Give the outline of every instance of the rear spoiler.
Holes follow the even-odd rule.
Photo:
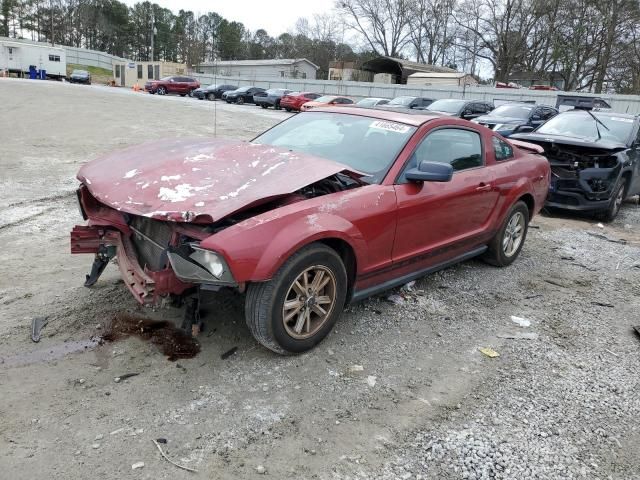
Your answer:
[[[540,154],[544,154],[544,148],[536,144],[531,143],[513,139],[507,139],[510,143],[519,148],[533,153]]]

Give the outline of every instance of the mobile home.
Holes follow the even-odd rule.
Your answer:
[[[186,64],[182,64],[171,62],[158,61],[152,62],[137,62],[123,61],[119,62],[113,61],[113,75],[116,86],[132,87],[136,84],[142,88],[148,80],[158,80],[167,76],[180,75],[184,75],[188,72]]]
[[[59,47],[4,40],[0,40],[0,71],[6,70],[10,73],[16,73],[20,75],[28,74],[31,65],[40,70],[45,70],[48,77],[55,78],[66,77],[66,53],[64,49]]]

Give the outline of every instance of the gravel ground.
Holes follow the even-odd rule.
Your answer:
[[[0,470],[6,478],[163,478],[442,479],[640,479],[639,382],[640,339],[630,328],[640,323],[640,207],[629,201],[616,221],[601,228],[591,219],[553,215],[536,217],[520,259],[510,268],[500,270],[473,260],[419,280],[411,289],[397,290],[398,305],[380,296],[350,307],[333,332],[316,350],[296,357],[279,357],[258,346],[244,325],[241,295],[227,294],[206,298],[207,331],[200,339],[202,350],[195,358],[171,363],[154,346],[135,337],[95,347],[87,339],[100,334],[114,314],[125,312],[156,319],[178,321],[182,312],[176,308],[140,309],[131,298],[112,266],[92,290],[81,286],[92,259],[68,254],[68,231],[80,220],[73,196],[77,167],[105,151],[166,136],[230,136],[247,139],[289,115],[283,112],[182,98],[149,96],[119,89],[0,79],[1,128],[0,249]],[[49,317],[39,345],[29,341],[29,325],[34,316]],[[199,471],[191,474],[164,461],[151,439],[166,438],[162,448],[172,460]],[[501,356],[489,359],[478,349],[492,347]],[[219,356],[234,346],[238,352],[223,361]],[[116,378],[128,373],[139,374],[116,382]]]

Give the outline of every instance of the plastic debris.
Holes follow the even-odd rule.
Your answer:
[[[142,468],[145,466],[144,462],[137,462],[133,464],[132,463],[131,469],[134,470]]]
[[[222,354],[221,354],[220,358],[223,360],[224,360],[235,354],[239,347],[235,346],[230,349]]]
[[[352,365],[348,369],[350,373],[360,372],[364,370],[364,367],[361,365]]]
[[[39,342],[41,337],[41,330],[47,325],[48,321],[48,317],[36,317],[32,319],[31,330],[31,338],[33,342]]]
[[[367,382],[368,386],[372,388],[375,387],[377,378],[376,376],[371,376],[371,375],[367,377]]]
[[[483,348],[479,348],[479,351],[486,356],[493,358],[499,357],[500,355],[498,352],[489,347],[481,347]]]
[[[416,282],[415,280],[407,283],[402,287],[403,290],[409,292],[413,291],[414,288],[416,284]]]
[[[511,316],[511,320],[515,323],[521,327],[528,327],[531,325],[531,321],[528,319],[521,317],[515,316]]]
[[[538,333],[532,332],[520,332],[516,333],[506,333],[497,335],[498,338],[507,339],[515,339],[536,340],[538,337]]]
[[[387,297],[387,300],[394,304],[398,305],[402,305],[405,303],[405,299],[401,296],[396,294],[392,294]]]

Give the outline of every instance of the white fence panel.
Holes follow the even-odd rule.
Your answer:
[[[445,98],[458,98],[491,100],[534,101],[538,104],[543,104],[555,106],[557,94],[565,92],[528,90],[524,89],[498,89],[493,87],[479,86],[459,87],[455,86],[445,87],[425,87],[378,83],[299,79],[284,78],[278,79],[263,77],[244,78],[240,77],[228,77],[198,74],[191,74],[204,85],[226,83],[234,84],[239,86],[250,85],[266,88],[285,88],[297,91],[310,91],[323,94],[333,94],[349,96],[355,99],[367,97],[375,97],[392,98],[403,95],[422,96],[436,99]],[[602,94],[601,97],[608,101],[616,112],[634,114],[640,114],[640,95],[620,95]],[[589,96],[594,94],[571,93],[577,95]]]

